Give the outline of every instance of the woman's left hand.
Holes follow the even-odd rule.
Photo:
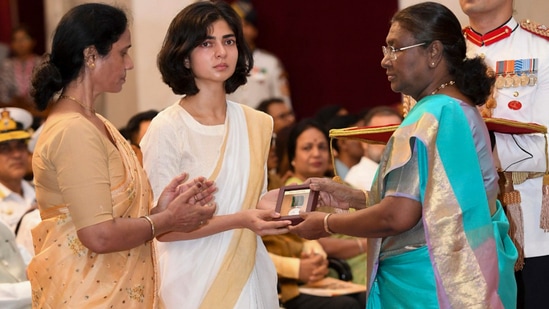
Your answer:
[[[243,227],[247,228],[251,230],[257,234],[261,236],[272,235],[278,235],[288,233],[288,227],[292,222],[288,220],[272,221],[272,220],[280,217],[280,214],[271,209],[250,209],[239,212],[243,215],[242,222]]]
[[[308,239],[316,239],[330,236],[330,234],[324,230],[324,217],[328,214],[324,212],[320,212],[315,211],[311,212],[303,212],[299,215],[305,220],[297,225],[289,227],[290,232],[294,233],[303,238]]]

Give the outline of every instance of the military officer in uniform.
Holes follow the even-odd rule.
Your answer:
[[[537,24],[528,20],[518,21],[513,18],[513,0],[460,0],[461,9],[469,16],[469,26],[464,29],[464,34],[467,40],[468,56],[482,55],[497,76],[493,99],[486,104],[483,113],[485,117],[499,118],[527,124],[535,123],[549,128],[549,32],[546,26]],[[507,214],[511,222],[516,225],[515,234],[517,248],[523,255],[516,267],[516,274],[518,289],[518,308],[547,308],[549,301],[546,296],[549,283],[549,204],[549,181],[548,152],[546,136],[540,133],[523,134],[495,133],[495,149],[496,163],[505,176],[506,183],[503,201],[517,208]]]
[[[233,93],[226,96],[229,100],[255,108],[264,100],[275,97],[282,98],[289,108],[292,108],[290,97],[290,90],[286,72],[280,60],[275,55],[256,46],[255,40],[258,35],[257,20],[256,12],[250,0],[240,0],[233,2],[232,7],[242,19],[243,33],[247,44],[253,52],[254,64],[249,76],[246,84],[241,86]]]
[[[32,115],[24,109],[13,107],[0,108],[0,113],[1,117],[0,122],[0,217],[9,227],[14,233],[19,222],[26,212],[33,207],[35,200],[35,191],[31,184],[24,180],[29,164],[29,153],[27,144],[31,136],[27,130],[32,123]]]

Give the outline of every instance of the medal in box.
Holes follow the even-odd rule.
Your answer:
[[[295,185],[285,186],[280,188],[275,211],[276,210],[282,216],[278,220],[290,220],[294,226],[304,220],[299,215],[300,212],[310,212],[315,210],[318,200],[318,191],[314,191],[310,189],[308,184],[303,185]]]

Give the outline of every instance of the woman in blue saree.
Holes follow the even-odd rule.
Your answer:
[[[482,118],[476,108],[487,100],[494,83],[494,77],[480,58],[470,59],[465,58],[466,47],[459,22],[453,13],[441,4],[427,2],[408,7],[394,15],[383,51],[382,66],[386,71],[392,90],[411,96],[417,102],[388,142],[372,189],[367,192],[357,191],[326,179],[308,179],[312,189],[321,191],[321,203],[344,209],[357,208],[355,212],[332,214],[314,213],[302,214],[306,221],[292,228],[293,232],[310,239],[337,233],[370,238],[368,242],[368,308],[513,308],[516,303],[516,287],[513,275],[513,265],[518,254],[507,234],[508,222],[497,198],[498,178],[493,160],[489,135]]]

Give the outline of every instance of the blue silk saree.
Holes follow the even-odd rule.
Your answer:
[[[377,176],[369,196],[368,205],[376,205],[386,194],[387,176],[406,165],[413,158],[417,173],[412,175],[418,183],[418,200],[422,205],[422,218],[416,227],[423,242],[419,247],[416,243],[406,244],[407,238],[400,238],[402,251],[384,256],[384,239],[369,239],[368,264],[369,285],[367,308],[514,308],[516,304],[516,287],[513,267],[518,253],[508,235],[508,222],[499,202],[488,195],[482,169],[496,168],[492,166],[481,166],[470,124],[459,101],[444,95],[432,95],[424,98],[416,104],[388,142]],[[482,127],[477,127],[484,135],[485,127],[482,121]]]

